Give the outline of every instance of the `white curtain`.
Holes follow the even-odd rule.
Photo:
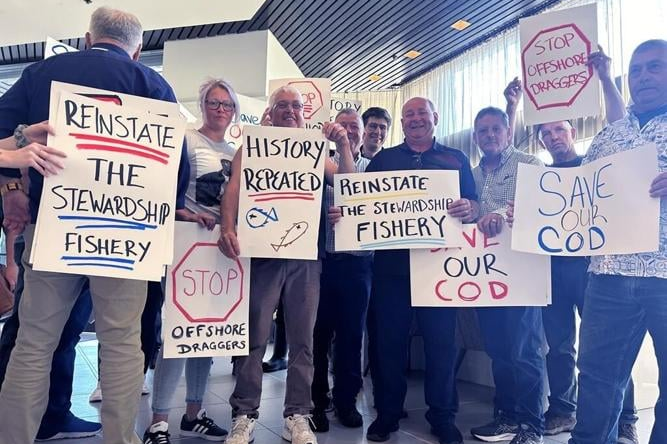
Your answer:
[[[391,144],[399,143],[402,139],[400,124],[400,106],[406,100],[415,96],[429,97],[436,105],[440,118],[436,131],[436,137],[448,145],[463,150],[471,159],[473,165],[479,161],[479,153],[472,141],[471,130],[474,117],[478,110],[489,105],[505,108],[505,101],[502,93],[507,83],[516,76],[520,76],[519,37],[518,26],[495,37],[396,90],[376,92],[347,93],[340,96],[361,100],[364,108],[371,106],[381,106],[389,110],[395,120],[391,133]],[[665,24],[667,20],[667,0],[597,0],[599,23],[599,41],[613,61],[612,66],[614,75],[622,78],[621,91],[627,101],[629,97],[625,75],[632,50],[642,41],[653,38],[666,38]],[[576,123],[580,139],[585,140],[594,136],[604,126],[604,109],[600,103],[600,117],[580,118]],[[535,153],[540,149],[530,135],[531,129],[524,128],[521,107],[517,116],[516,145],[529,152]],[[563,9],[590,3],[590,0],[565,0],[551,10]]]

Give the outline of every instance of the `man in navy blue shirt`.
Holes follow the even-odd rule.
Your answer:
[[[34,440],[47,405],[51,359],[65,324],[85,283],[89,281],[95,312],[97,333],[101,344],[101,381],[105,396],[101,414],[104,428],[104,442],[136,444],[140,442],[133,428],[143,379],[142,369],[143,357],[140,346],[140,320],[146,297],[146,281],[108,278],[34,271],[26,260],[30,254],[34,225],[37,215],[42,186],[42,177],[31,169],[28,197],[20,190],[18,170],[2,169],[3,203],[6,230],[16,232],[25,230],[24,279],[25,287],[20,306],[21,323],[15,349],[12,354],[0,398],[0,444],[30,443]],[[124,12],[100,7],[92,14],[90,30],[85,36],[89,50],[58,55],[27,67],[17,82],[0,100],[0,136],[8,137],[19,124],[39,122],[48,119],[50,86],[53,80],[173,102],[176,98],[171,88],[159,74],[137,62],[142,44],[142,28],[137,18]],[[176,208],[183,208],[189,172],[185,149],[181,157]]]
[[[426,402],[429,408],[426,415],[433,434],[437,436],[441,444],[459,444],[464,440],[454,424],[458,403],[455,381],[456,348],[454,344],[456,309],[425,307],[411,308],[409,250],[377,250],[374,258],[371,296],[368,311],[368,324],[370,359],[377,418],[367,429],[367,439],[374,441],[387,441],[391,432],[398,430],[407,388],[405,371],[408,365],[409,333],[414,312],[424,340],[425,362],[426,369],[424,386]],[[403,105],[401,121],[405,139],[401,145],[380,151],[371,161],[365,172],[424,169],[455,170],[459,172],[461,198],[450,205],[449,214],[467,223],[475,220],[479,211],[475,186],[468,158],[461,151],[436,143],[434,136],[438,115],[432,102],[425,98],[416,97],[409,100]]]

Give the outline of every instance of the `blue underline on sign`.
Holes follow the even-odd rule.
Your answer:
[[[85,262],[87,263],[69,263],[66,265],[71,266],[84,266],[103,267],[121,269],[133,271],[133,267],[122,266],[118,265],[111,264],[97,263],[89,263]]]
[[[123,263],[130,264],[134,264],[136,260],[119,258],[114,258],[99,256],[62,256],[61,259],[64,260],[77,260],[100,261],[106,261]]]
[[[144,230],[147,229],[154,229],[158,226],[138,222],[112,218],[89,216],[75,216],[61,215],[57,217],[62,220],[77,220],[86,221],[109,222],[115,224],[121,224],[122,227],[115,225],[84,225],[78,226],[75,228],[122,228]]]
[[[442,246],[446,245],[446,240],[439,238],[434,238],[430,239],[403,239],[370,243],[364,244],[360,244],[361,249],[371,249],[379,247],[394,245],[417,244],[421,244],[433,246]]]

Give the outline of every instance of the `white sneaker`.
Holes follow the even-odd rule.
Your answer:
[[[225,441],[226,444],[248,444],[254,441],[254,431],[256,420],[247,416],[243,415],[242,416],[238,416],[232,419],[231,429]]]
[[[296,414],[286,418],[282,434],[283,439],[290,441],[294,444],[317,444],[317,439],[311,429],[310,425],[311,419],[311,415],[302,415]]]
[[[145,381],[142,386],[141,396],[150,394],[150,390],[147,385]]]
[[[93,391],[92,391],[89,397],[89,402],[94,403],[103,401],[102,400],[102,391],[101,386],[99,380],[96,387]]]

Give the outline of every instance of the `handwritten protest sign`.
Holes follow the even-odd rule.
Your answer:
[[[185,126],[182,120],[163,117],[125,106],[119,106],[61,91],[53,123],[57,134],[49,137],[49,144],[67,152],[66,167],[62,173],[45,179],[34,242],[34,268],[40,270],[137,279],[159,280],[165,263],[171,262],[177,176]]]
[[[334,204],[342,209],[342,217],[335,227],[335,246],[337,251],[344,251],[389,249],[430,248],[454,245],[459,245],[461,225],[459,220],[448,216],[447,211],[448,205],[459,198],[459,180],[457,171],[414,170],[373,173],[337,174],[334,178]]]
[[[567,168],[550,168],[519,164],[515,201],[515,218],[512,248],[519,251],[562,256],[581,256],[611,254],[620,254],[656,251],[659,245],[659,221],[660,199],[649,197],[648,191],[652,181],[658,173],[656,145],[650,143],[644,146],[603,158],[579,167]]]
[[[243,130],[242,166],[238,224],[238,235],[242,257],[274,257],[300,259],[316,259],[324,174],[324,165],[327,152],[327,142],[321,131],[274,127],[262,127],[246,125]]]
[[[248,355],[248,333],[250,262],[248,258],[229,259],[220,252],[217,243],[220,233],[218,225],[211,232],[194,223],[176,222],[176,228],[179,234],[174,243],[174,263],[168,268],[166,283],[164,338],[165,358]]]
[[[330,107],[331,99],[331,80],[322,78],[299,78],[295,79],[278,79],[270,80],[269,85],[269,91],[274,91],[280,87],[289,85],[295,88],[301,93],[304,105],[303,112],[306,128],[311,129],[321,129],[324,122],[329,122],[331,113]]]
[[[430,250],[410,250],[410,267],[412,306],[453,307],[529,306],[544,306],[550,304],[550,257],[511,251],[511,230],[505,230],[499,235],[493,238],[489,238],[478,230],[475,224],[466,224],[462,233],[462,247]]]
[[[356,111],[360,116],[362,113],[362,102],[357,100],[349,99],[342,99],[332,98],[330,101],[330,111],[331,109],[330,121],[334,121],[337,114],[341,111],[345,109],[352,109]]]
[[[44,59],[48,58],[52,56],[64,53],[71,52],[77,52],[78,49],[68,45],[60,42],[52,37],[47,37],[46,39],[44,51]]]
[[[543,14],[519,20],[524,91],[526,96],[524,103],[524,116],[526,123],[530,125],[598,114],[600,107],[599,83],[592,67],[586,65],[588,54],[597,50],[597,9],[595,3],[579,7]]]
[[[238,122],[231,124],[226,133],[225,139],[232,147],[237,148],[242,144],[242,131],[244,125],[260,125],[262,115],[266,107],[266,103],[262,100],[257,99],[238,94],[237,95],[241,111],[240,118]]]

